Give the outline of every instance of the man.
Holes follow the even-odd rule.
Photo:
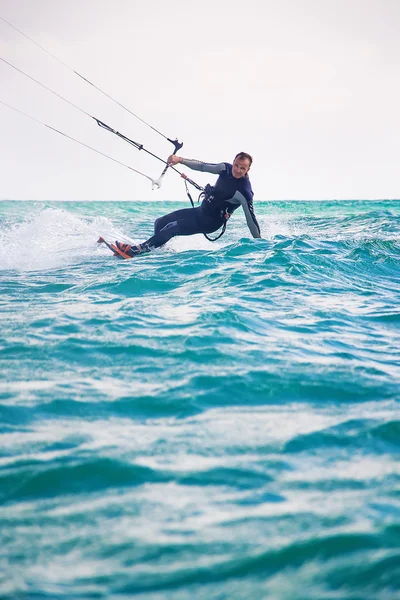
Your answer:
[[[214,187],[208,186],[208,191],[200,207],[177,210],[156,220],[154,224],[154,235],[146,241],[137,246],[126,244],[116,241],[115,244],[120,252],[127,257],[132,257],[162,246],[175,236],[212,233],[218,230],[238,207],[242,206],[250,232],[254,238],[261,238],[260,229],[253,209],[253,193],[248,175],[252,162],[252,158],[248,153],[241,152],[235,156],[233,164],[227,163],[210,164],[173,155],[168,158],[168,165],[175,165],[180,163],[191,169],[219,175]]]

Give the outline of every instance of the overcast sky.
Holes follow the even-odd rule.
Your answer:
[[[254,156],[251,178],[256,199],[400,198],[400,0],[174,0],[0,0],[0,15],[166,135],[184,141],[181,155],[211,162],[231,161],[236,153],[244,150]],[[175,173],[168,173],[160,190],[153,192],[149,181],[0,105],[0,199],[116,199],[137,200],[186,199],[183,183]],[[0,20],[0,56],[144,146],[166,158],[173,147]],[[95,122],[0,61],[0,99],[157,179],[163,165],[99,128]],[[187,171],[201,185],[216,178]]]

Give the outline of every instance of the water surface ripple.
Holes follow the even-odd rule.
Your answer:
[[[98,236],[140,241],[150,235],[152,222],[158,216],[183,205],[176,203],[69,202],[0,202],[0,284],[1,288],[0,387],[0,600],[120,600],[131,597],[156,600],[264,600],[393,600],[400,597],[400,201],[297,202],[258,202],[257,211],[264,239],[251,240],[239,210],[229,224],[227,234],[213,245],[200,236],[175,239],[165,248],[133,261],[119,261],[95,242]]]

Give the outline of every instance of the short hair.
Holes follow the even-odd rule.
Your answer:
[[[238,159],[243,160],[247,159],[249,162],[251,167],[253,160],[253,159],[251,155],[247,153],[243,152],[239,152],[235,157],[235,161],[238,157]]]

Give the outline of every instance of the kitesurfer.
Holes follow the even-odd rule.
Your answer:
[[[248,226],[253,238],[260,238],[260,228],[255,215],[253,205],[253,192],[248,174],[253,160],[249,154],[240,151],[235,157],[233,164],[224,162],[216,164],[206,163],[197,160],[187,159],[173,154],[168,159],[168,164],[172,166],[179,163],[194,170],[215,174],[219,176],[214,186],[207,185],[202,203],[199,207],[182,209],[178,210],[156,219],[154,226],[154,235],[144,242],[138,245],[130,245],[116,241],[115,244],[120,251],[130,257],[147,252],[164,245],[174,236],[184,236],[203,233],[208,234],[218,230],[239,206],[243,208]]]

